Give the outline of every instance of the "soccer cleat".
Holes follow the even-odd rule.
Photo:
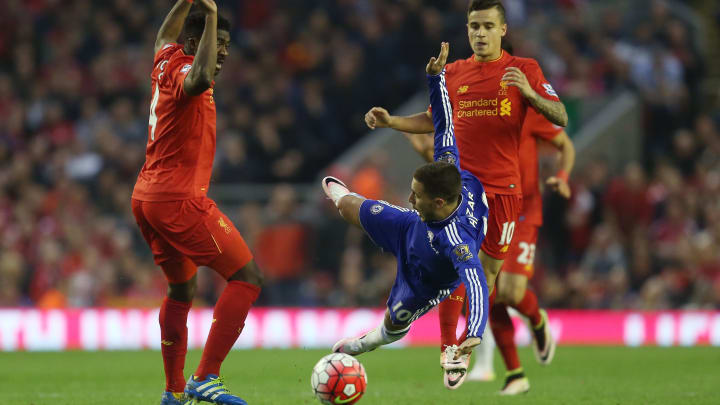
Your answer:
[[[247,405],[247,402],[240,398],[231,394],[226,388],[222,379],[215,375],[209,374],[205,380],[201,381],[197,381],[195,377],[191,376],[186,385],[184,392],[190,402],[187,402],[187,405],[193,405],[198,404],[202,401],[208,402],[221,405]]]
[[[333,345],[332,352],[339,353],[343,353],[348,354],[352,356],[356,356],[363,353],[374,350],[374,349],[369,350],[365,350],[362,345],[361,340],[365,335],[355,338],[346,338],[342,339]]]
[[[444,352],[445,361],[442,366],[444,371],[444,384],[446,388],[453,390],[459,388],[463,383],[467,375],[467,370],[470,360],[470,354],[461,355],[456,361],[455,356],[459,349],[457,345],[447,346]]]
[[[163,394],[160,405],[191,405],[193,402],[185,397],[185,394],[182,392],[178,393],[166,391]]]
[[[336,204],[342,197],[350,193],[346,185],[340,180],[332,176],[328,176],[322,179],[322,187],[327,197],[331,199]]]
[[[552,362],[556,348],[556,343],[553,338],[550,330],[547,312],[543,309],[540,310],[542,318],[540,325],[531,328],[533,333],[533,350],[537,361],[542,365],[548,365]]]
[[[530,385],[528,380],[525,376],[521,368],[520,371],[515,373],[509,374],[506,377],[505,383],[499,394],[505,396],[509,396],[521,394],[526,393],[530,390]]]

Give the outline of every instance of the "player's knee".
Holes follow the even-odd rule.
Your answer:
[[[176,301],[185,302],[191,302],[194,298],[196,292],[197,286],[194,276],[191,280],[185,283],[177,284],[169,284],[168,293],[168,297]]]
[[[521,301],[524,295],[525,289],[521,286],[515,286],[509,290],[506,298],[505,302],[511,305],[518,305]]]
[[[227,281],[233,281],[233,280],[246,282],[262,288],[264,281],[264,276],[253,259],[243,267],[234,273]]]

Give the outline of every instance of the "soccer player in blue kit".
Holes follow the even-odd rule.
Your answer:
[[[487,229],[488,206],[483,186],[471,172],[459,170],[459,155],[453,132],[452,111],[444,77],[444,68],[449,48],[448,43],[443,43],[438,57],[431,58],[426,68],[435,131],[434,138],[434,161],[418,168],[413,175],[409,200],[415,210],[398,207],[383,201],[371,200],[350,192],[343,182],[333,177],[327,177],[322,180],[323,190],[337,206],[341,215],[347,222],[362,228],[375,243],[384,250],[393,253],[397,259],[397,276],[388,300],[384,322],[377,328],[360,337],[342,339],[334,345],[333,351],[357,355],[401,339],[408,333],[411,323],[450,295],[461,282],[465,284],[469,301],[469,313],[467,339],[458,347],[453,347],[451,352],[453,360],[447,366],[465,373],[471,349],[479,343],[487,322],[489,293],[483,269],[477,255]]]

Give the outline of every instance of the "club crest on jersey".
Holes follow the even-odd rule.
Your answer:
[[[473,254],[471,253],[467,244],[460,244],[455,247],[454,252],[457,257],[458,261],[465,262],[473,258]]]
[[[497,94],[502,96],[507,95],[508,89],[508,82],[504,80],[501,80],[499,84],[500,86],[500,88]]]
[[[441,161],[455,165],[454,164],[456,163],[456,159],[454,155],[450,152],[446,152],[437,159],[439,161]]]
[[[511,108],[512,106],[510,101],[507,97],[501,101],[500,106],[500,116],[511,116]]]
[[[209,91],[210,101],[211,104],[214,104],[214,88],[211,87],[207,90]]]
[[[370,210],[373,215],[376,215],[380,213],[385,208],[380,204],[376,204],[372,206]]]
[[[227,234],[231,233],[231,229],[229,225],[226,223],[222,217],[221,216],[218,220],[218,223],[220,227],[222,227],[226,234]]]

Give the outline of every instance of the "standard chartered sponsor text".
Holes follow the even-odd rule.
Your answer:
[[[489,116],[497,116],[499,112],[497,107],[498,105],[498,98],[479,98],[481,99],[469,100],[459,100],[458,105],[457,118]]]

